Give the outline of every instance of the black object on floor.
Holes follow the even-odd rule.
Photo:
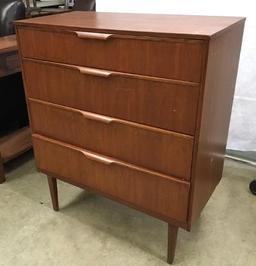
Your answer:
[[[250,190],[252,194],[256,195],[256,179],[252,181],[249,186]]]

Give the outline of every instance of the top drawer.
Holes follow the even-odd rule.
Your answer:
[[[161,38],[144,37],[101,33],[93,33],[73,31],[51,31],[34,29],[32,28],[20,27],[18,30],[21,50],[23,57],[38,59],[69,64],[112,70],[131,73],[166,78],[196,82],[200,82],[201,76],[201,68],[203,61],[205,50],[205,42],[198,40],[165,39]]]

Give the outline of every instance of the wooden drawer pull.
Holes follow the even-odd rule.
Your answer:
[[[89,119],[105,123],[105,124],[109,124],[114,121],[114,119],[104,116],[96,114],[89,113],[84,111],[78,111],[82,116],[88,119]]]
[[[87,159],[95,161],[108,165],[110,165],[114,163],[115,162],[111,160],[100,156],[98,155],[97,155],[83,151],[81,151],[81,152]]]
[[[85,39],[91,39],[102,40],[106,40],[113,36],[113,34],[98,33],[88,32],[84,32],[76,31],[75,34],[76,34],[78,38]]]
[[[105,70],[93,69],[95,68],[81,67],[77,66],[76,68],[81,72],[79,73],[90,75],[104,77],[108,77],[112,75],[113,75],[113,73],[109,71]]]

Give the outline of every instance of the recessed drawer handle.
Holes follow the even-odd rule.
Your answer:
[[[109,124],[114,121],[114,119],[104,116],[96,114],[92,114],[84,111],[79,111],[80,114],[84,117],[88,119],[89,119],[105,123],[105,124]]]
[[[103,40],[107,40],[113,36],[113,34],[100,33],[88,32],[84,32],[76,31],[75,34],[76,34],[78,38],[85,39],[90,39]]]
[[[109,77],[114,74],[113,73],[113,72],[105,70],[93,69],[94,68],[82,67],[77,66],[76,68],[80,71],[80,73],[84,74],[97,76],[104,77]]]
[[[114,163],[115,162],[111,160],[100,156],[98,155],[93,154],[83,151],[81,151],[84,156],[88,159],[102,163],[108,165],[110,165]]]

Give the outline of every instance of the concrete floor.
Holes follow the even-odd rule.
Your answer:
[[[139,212],[109,200],[84,191],[78,188],[59,182],[59,191],[61,212],[57,213],[52,210],[45,176],[36,172],[31,152],[7,165],[7,173],[8,181],[0,187],[0,266],[7,266],[50,266],[54,265],[58,266],[125,265],[131,266],[144,265],[167,265],[166,261],[167,227],[165,223]],[[256,176],[256,172],[254,168],[232,161],[226,161],[223,179],[195,225],[190,233],[183,230],[179,231],[176,255],[174,265],[204,266],[217,265],[235,265],[252,266],[256,265],[256,197],[250,194],[248,190],[248,185],[251,179]]]

